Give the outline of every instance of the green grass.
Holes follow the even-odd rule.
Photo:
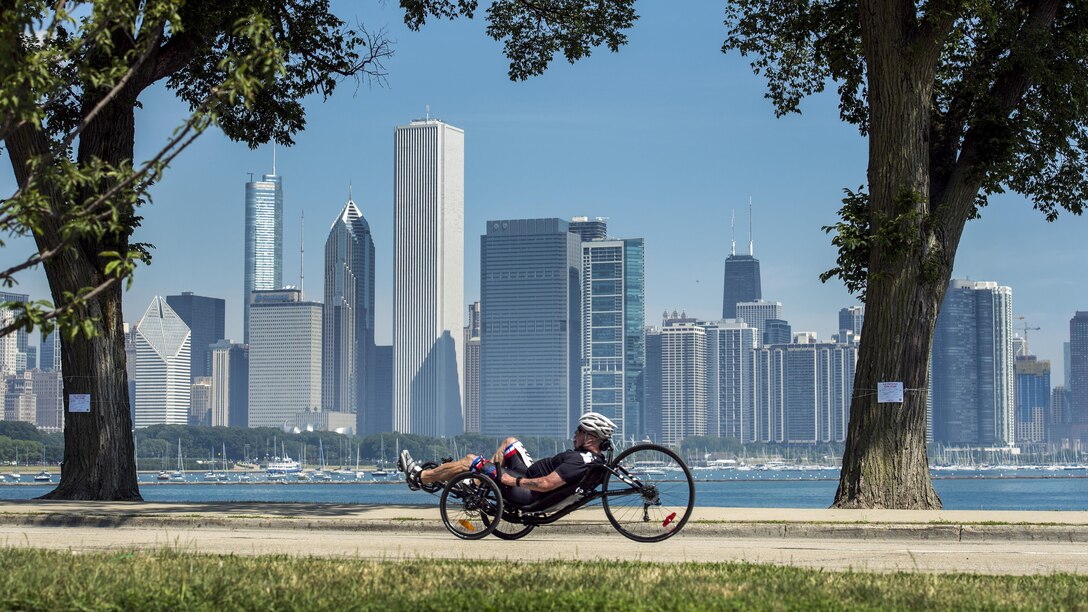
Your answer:
[[[747,564],[661,564],[626,562],[521,563],[500,561],[369,561],[346,559],[212,556],[169,551],[78,554],[30,549],[0,549],[0,610],[339,610],[350,609],[409,610],[632,610],[799,609],[810,610],[883,609],[984,610],[999,609],[1088,610],[1088,577],[1065,575],[1013,577],[962,575],[840,573]]]

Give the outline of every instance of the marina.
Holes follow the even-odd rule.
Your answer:
[[[371,470],[335,470],[323,472],[327,479],[314,480],[311,470],[289,474],[269,474],[264,471],[229,471],[225,481],[204,482],[204,470],[183,472],[179,480],[159,481],[156,472],[139,473],[140,492],[146,501],[197,502],[247,502],[264,503],[297,502],[349,504],[386,504],[420,506],[437,505],[437,498],[426,493],[409,491],[398,472],[390,471],[387,477],[374,477]],[[996,467],[985,469],[933,469],[934,486],[947,510],[1088,510],[1088,466]],[[838,468],[816,466],[803,469],[795,467],[744,466],[724,469],[700,467],[692,470],[696,483],[696,506],[737,507],[827,508],[832,503],[838,479]],[[0,488],[0,499],[31,499],[47,493],[54,485],[34,482],[32,475],[22,474],[18,482],[6,477]],[[665,473],[651,478],[670,479],[669,469],[650,467]]]

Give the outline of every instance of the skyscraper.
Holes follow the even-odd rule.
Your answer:
[[[754,351],[754,421],[756,441],[772,443],[798,443],[841,442],[845,440],[858,349],[852,345],[820,343],[765,346]]]
[[[189,418],[189,425],[206,426],[226,426],[226,419],[216,419],[212,411],[212,377],[199,377],[191,384],[191,400]]]
[[[783,320],[783,307],[781,303],[761,300],[746,302],[740,302],[736,304],[736,319],[742,320],[750,326],[759,330],[759,336],[762,342],[766,328],[766,320]]]
[[[245,341],[249,342],[249,321],[248,312],[252,292],[256,290],[273,290],[282,288],[283,233],[283,208],[284,204],[282,178],[276,174],[275,162],[271,174],[264,175],[261,181],[250,181],[246,183],[245,200],[245,262],[243,303],[245,307]]]
[[[661,444],[675,445],[686,437],[707,435],[706,371],[706,329],[693,320],[665,320],[661,333]]]
[[[190,369],[191,365],[191,332],[182,319],[161,296],[155,296],[135,328],[136,363],[135,374],[136,384],[135,421],[134,426],[138,428],[161,424],[187,425],[190,407],[191,391]]]
[[[43,332],[40,341],[40,359],[39,368],[45,371],[61,370],[60,333],[55,333],[47,335]]]
[[[762,299],[760,268],[759,260],[754,257],[754,246],[751,227],[751,201],[749,207],[749,255],[736,255],[735,220],[732,226],[732,235],[730,255],[726,258],[724,268],[723,293],[723,306],[722,319],[738,319],[737,304],[743,302],[752,302]]]
[[[650,326],[645,329],[646,347],[646,366],[644,372],[644,385],[643,416],[645,436],[654,441],[659,441],[661,437],[661,402],[662,398],[661,385],[662,372],[661,333],[660,328]]]
[[[1066,386],[1069,390],[1069,410],[1070,414],[1068,422],[1074,425],[1088,424],[1088,311],[1077,311],[1070,321],[1068,372]]]
[[[1035,355],[1026,355],[1014,359],[1015,385],[1016,443],[1041,443],[1046,441],[1047,429],[1051,419],[1051,365],[1049,360],[1039,360]]]
[[[481,433],[498,435],[511,434],[568,437],[580,409],[581,243],[578,235],[569,232],[567,222],[560,219],[488,220],[486,234],[481,237],[481,411]]]
[[[373,367],[374,393],[372,397],[374,418],[365,423],[367,429],[359,429],[363,435],[370,435],[376,433],[389,432],[393,430],[392,420],[393,416],[392,384],[393,378],[393,347],[389,345],[379,345],[375,347],[374,369]]]
[[[429,117],[395,129],[393,345],[393,428],[401,432],[437,436],[452,436],[463,432],[460,371],[463,329],[464,131]]]
[[[757,330],[742,321],[732,320],[724,320],[705,324],[706,339],[708,435],[733,438],[745,443],[753,442],[755,433],[754,424],[753,367],[754,363],[752,351],[760,346]]]
[[[617,425],[615,436],[622,441],[640,440],[646,433],[643,423],[644,373],[646,363],[645,340],[645,251],[643,239],[598,239],[586,241],[581,242],[582,257],[581,388],[582,412],[595,411],[610,417]]]
[[[480,351],[481,307],[479,301],[468,306],[469,321],[464,330],[463,401],[465,420],[465,431],[478,433],[480,429]]]
[[[569,225],[569,231],[579,235],[581,242],[589,242],[595,240],[602,240],[607,238],[607,219],[602,217],[597,217],[593,219],[583,216],[571,218]]]
[[[839,311],[839,332],[851,332],[854,337],[860,337],[864,321],[864,306],[853,306],[844,308]]]
[[[953,279],[950,284],[936,322],[932,353],[932,374],[930,381],[933,404],[933,436],[935,441],[955,445],[1012,445],[1015,440],[1014,401],[1014,378],[1012,348],[1012,289],[993,283]]]
[[[29,348],[28,341],[28,332],[24,329],[20,328],[13,333],[8,335],[13,339],[15,355],[12,363],[13,369],[10,373],[12,374],[27,368],[27,353]],[[27,303],[29,300],[29,295],[10,292],[0,291],[0,303],[5,302],[10,302]],[[0,342],[7,342],[6,337],[0,340]],[[11,313],[13,317],[15,313]]]
[[[63,381],[59,371],[51,371],[33,370],[31,374],[34,393],[37,399],[36,410],[36,424],[39,429],[50,432],[58,432],[63,430]]]
[[[225,303],[224,299],[194,295],[192,292],[182,292],[181,295],[166,296],[166,301],[191,330],[191,380],[195,381],[195,377],[205,377],[211,374],[211,357],[210,346],[225,337]]]
[[[367,380],[372,376],[374,345],[374,307],[375,249],[369,226],[352,199],[349,190],[349,199],[330,229],[325,248],[325,280],[324,285],[325,311],[323,329],[323,368],[322,401],[324,409],[343,412],[361,413],[364,426],[367,416],[368,394],[373,392]]]
[[[250,309],[249,378],[249,398],[248,421],[249,427],[282,427],[287,423],[295,424],[299,412],[321,411],[322,369],[322,304],[304,301],[299,289],[283,289],[275,291],[255,291]]]
[[[791,343],[793,334],[791,325],[785,320],[773,318],[764,320],[764,329],[762,329],[762,345],[783,344],[787,344]]]
[[[225,419],[225,425],[232,427],[248,427],[248,387],[249,355],[248,346],[243,344],[234,344],[224,339],[212,346],[212,385],[211,408],[214,422]]]

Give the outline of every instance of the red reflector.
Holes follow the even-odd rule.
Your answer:
[[[675,518],[677,513],[673,512],[666,517],[662,524],[663,527],[667,527]]]

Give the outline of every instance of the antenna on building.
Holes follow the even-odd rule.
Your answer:
[[[304,209],[301,215],[301,229],[300,252],[300,300],[304,300],[304,244],[305,240],[304,221]]]
[[[732,234],[731,243],[731,247],[730,256],[735,256],[736,252],[735,243],[735,209],[732,210],[731,229],[731,236]]]
[[[425,105],[425,120],[429,121],[430,120],[429,113],[429,105]]]
[[[251,183],[254,181],[253,176],[254,178],[254,174],[255,173],[251,172],[246,173],[249,175],[249,182]]]
[[[276,145],[274,140],[273,142],[273,161],[272,176],[276,176]]]
[[[349,202],[353,200],[352,187],[352,183],[349,179]]]
[[[749,195],[749,255],[754,256],[753,242],[752,225],[752,199]]]

